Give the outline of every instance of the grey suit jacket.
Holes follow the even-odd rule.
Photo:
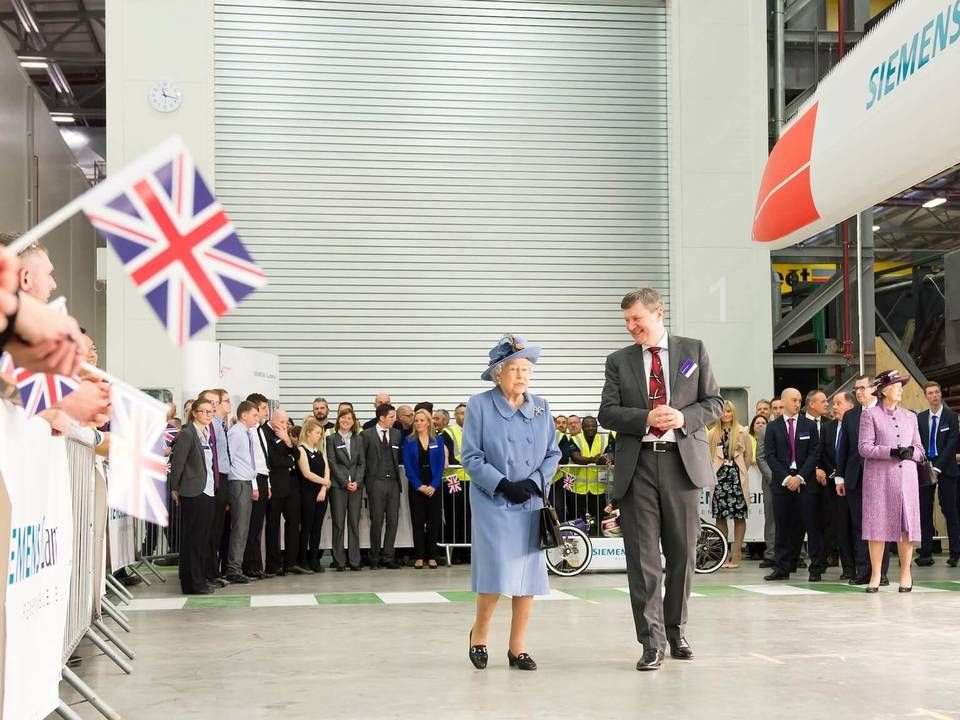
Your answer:
[[[756,436],[757,446],[756,461],[763,479],[769,483],[772,482],[772,471],[766,460],[765,437],[766,425],[758,431]]]
[[[681,411],[685,421],[684,428],[675,431],[679,451],[687,474],[695,486],[703,488],[716,484],[705,427],[722,416],[723,403],[705,348],[700,340],[668,335],[670,406]],[[642,346],[634,344],[609,355],[606,360],[605,381],[598,418],[603,427],[617,432],[613,497],[618,500],[626,494],[635,471],[650,410],[648,395],[649,382],[644,369]],[[679,368],[688,359],[698,364],[689,377],[681,376]]]
[[[365,479],[375,479],[372,474],[377,465],[377,455],[378,451],[377,445],[381,442],[378,428],[375,423],[373,426],[360,432],[363,440],[366,465],[365,474]],[[400,473],[400,450],[402,443],[402,436],[399,430],[390,429],[389,439],[392,450],[391,456],[393,467],[393,476],[399,484],[403,485]]]
[[[330,469],[331,481],[334,487],[345,490],[350,477],[361,489],[364,484],[366,461],[365,446],[360,434],[353,434],[350,439],[350,451],[348,455],[341,437],[338,432],[326,437],[326,457]]]
[[[170,458],[170,471],[168,476],[169,490],[177,492],[184,497],[195,497],[202,494],[207,482],[207,474],[205,456],[200,439],[192,421],[181,429],[174,442]]]

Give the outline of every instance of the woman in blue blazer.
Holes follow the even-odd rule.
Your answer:
[[[442,495],[440,490],[443,472],[448,463],[446,445],[434,433],[431,414],[424,409],[420,409],[414,414],[413,431],[403,445],[403,462],[407,478],[410,485],[409,499],[414,546],[415,568],[422,569],[425,560],[433,570],[437,568],[437,545],[442,519]]]

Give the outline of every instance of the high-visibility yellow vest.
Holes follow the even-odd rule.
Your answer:
[[[447,426],[443,431],[453,440],[455,449],[455,457],[460,460],[461,452],[463,431],[460,426],[455,423]],[[451,463],[454,458],[450,458]]]
[[[573,482],[571,490],[575,493],[581,495],[587,494],[600,495],[605,493],[605,484],[599,481],[600,466],[574,467],[571,474],[577,479]],[[584,435],[580,433],[571,438],[583,457],[591,457],[602,454],[605,448],[606,438],[598,433],[594,438],[592,443],[587,442]],[[605,467],[601,471],[606,472]]]

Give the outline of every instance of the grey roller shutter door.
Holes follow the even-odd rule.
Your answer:
[[[396,403],[429,399],[448,409],[486,387],[478,378],[492,345],[503,332],[519,333],[544,348],[531,390],[548,398],[555,411],[596,413],[606,354],[628,342],[617,303],[625,289],[650,284],[669,294],[666,13],[662,2],[503,2],[478,0],[395,3],[273,0],[216,1],[216,188],[242,237],[269,275],[270,284],[217,325],[218,340],[279,354],[283,404],[299,418],[315,394],[357,402],[363,416],[375,390],[388,390]]]

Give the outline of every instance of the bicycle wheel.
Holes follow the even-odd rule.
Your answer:
[[[695,572],[701,574],[710,574],[721,568],[727,558],[728,548],[726,539],[716,526],[702,521],[696,549],[696,563]]]
[[[567,577],[579,575],[588,567],[592,558],[592,543],[588,535],[576,527],[568,526],[561,526],[561,532],[562,542],[558,547],[545,550],[545,557],[548,570],[557,575]]]

